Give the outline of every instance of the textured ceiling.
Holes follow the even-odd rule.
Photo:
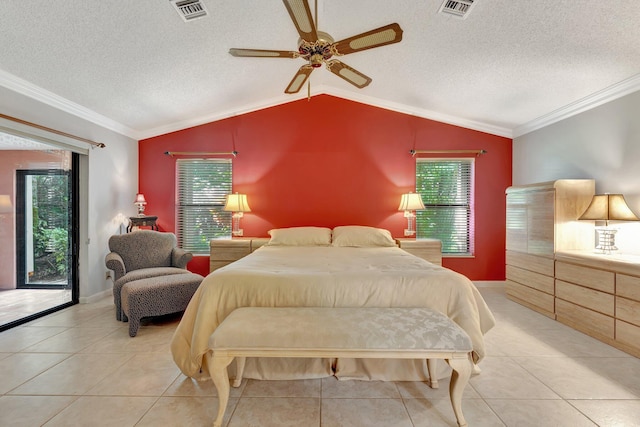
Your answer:
[[[636,0],[520,0],[478,0],[465,21],[437,14],[443,0],[350,0],[318,0],[318,27],[338,40],[397,21],[404,31],[402,42],[345,56],[341,60],[374,79],[368,87],[359,90],[321,67],[311,75],[311,94],[326,93],[391,109],[508,136],[519,127],[620,83],[640,80],[640,2]],[[306,86],[298,95],[285,95],[283,91],[304,60],[273,58],[237,58],[227,54],[230,47],[287,50],[296,50],[298,35],[281,0],[204,0],[210,16],[185,24],[168,0],[47,0],[4,0],[0,2],[0,84],[6,87],[29,87],[31,94],[58,99],[60,105],[87,110],[90,117],[135,138],[143,138],[307,96]]]

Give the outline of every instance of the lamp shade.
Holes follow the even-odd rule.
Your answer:
[[[144,194],[140,193],[139,192],[136,196],[134,203],[135,204],[147,204]]]
[[[8,213],[13,211],[13,208],[10,197],[9,195],[0,195],[0,213]]]
[[[401,211],[406,211],[421,210],[425,209],[422,199],[420,194],[416,193],[408,193],[402,195],[400,203],[398,210]]]
[[[581,220],[603,220],[607,221],[611,220],[620,221],[638,221],[639,219],[631,210],[628,206],[622,194],[603,194],[601,195],[594,195],[590,204],[583,214],[578,218]]]
[[[247,201],[247,197],[245,194],[233,193],[235,194],[230,194],[226,196],[226,203],[224,209],[225,211],[238,212],[251,212],[250,208]]]

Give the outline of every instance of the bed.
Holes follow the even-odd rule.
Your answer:
[[[318,227],[302,227],[272,230],[270,242],[241,259],[211,273],[205,278],[190,302],[172,338],[171,349],[174,360],[184,375],[195,378],[207,378],[204,354],[209,351],[209,337],[220,323],[237,307],[251,306],[296,307],[428,307],[445,314],[464,329],[472,340],[474,361],[478,362],[485,356],[484,335],[495,323],[493,316],[482,297],[471,281],[462,275],[413,255],[399,248],[387,230],[370,227],[348,226],[329,229]],[[425,380],[428,376],[425,361],[336,359],[248,359],[244,377],[262,379],[286,379],[315,378],[334,375],[341,379]]]

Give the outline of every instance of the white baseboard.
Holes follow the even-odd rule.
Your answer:
[[[112,289],[108,289],[108,290],[94,294],[88,297],[80,297],[79,299],[79,303],[82,304],[95,303],[106,297],[114,295],[113,294]]]

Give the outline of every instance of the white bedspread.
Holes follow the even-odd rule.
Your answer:
[[[429,263],[398,248],[294,247],[267,246],[225,267],[213,272],[206,277],[190,302],[172,339],[171,348],[174,360],[184,374],[196,378],[207,374],[203,356],[208,350],[208,339],[215,329],[235,308],[247,306],[386,307],[428,307],[445,314],[463,328],[471,338],[475,358],[478,362],[485,354],[483,335],[492,328],[495,322],[492,314],[474,284],[464,276],[445,268]]]

